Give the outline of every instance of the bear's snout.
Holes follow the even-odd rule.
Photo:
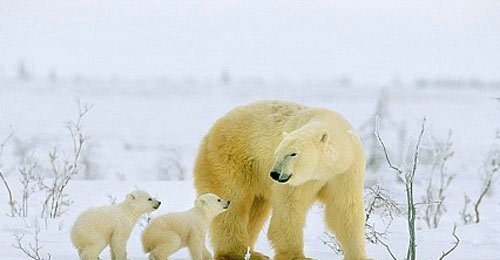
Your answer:
[[[157,201],[157,202],[153,207],[154,209],[158,209],[160,207],[161,203],[161,201]]]
[[[272,179],[278,181],[280,176],[280,173],[276,171],[271,171],[270,175]]]
[[[227,202],[226,200],[226,205],[223,206],[224,209],[227,209],[229,207],[230,203],[229,199]]]
[[[272,179],[280,183],[285,183],[289,181],[292,175],[293,174],[288,175],[283,173],[283,174],[278,173],[280,172],[275,171],[271,171],[270,175]]]

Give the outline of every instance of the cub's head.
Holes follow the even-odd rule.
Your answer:
[[[159,208],[161,202],[151,197],[151,195],[144,191],[139,190],[135,190],[135,191],[128,193],[126,197],[126,203],[131,206],[138,212],[144,213],[148,213],[153,211]]]
[[[210,215],[215,216],[221,213],[226,211],[229,207],[230,201],[221,198],[215,194],[211,193],[206,193],[201,195],[196,199],[195,203],[195,207],[198,207],[203,209],[207,211]]]
[[[321,171],[318,171],[318,164],[324,164],[326,160],[330,161],[332,157],[331,145],[329,141],[330,137],[328,132],[324,131],[306,131],[301,128],[290,133],[283,133],[283,137],[275,151],[275,162],[270,172],[270,176],[275,182],[296,186],[311,180],[321,179]]]

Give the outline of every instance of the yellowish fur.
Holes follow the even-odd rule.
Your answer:
[[[142,235],[142,242],[145,253],[150,253],[149,260],[165,260],[169,256],[181,248],[187,246],[190,252],[192,260],[212,260],[212,255],[205,246],[205,242],[206,234],[211,222],[215,216],[225,211],[229,205],[229,201],[222,199],[214,194],[208,193],[202,195],[197,199],[193,208],[187,211],[167,214],[154,219],[151,222],[146,228]]]
[[[338,113],[326,109],[312,108],[293,103],[278,101],[261,101],[236,108],[217,121],[202,141],[195,164],[195,186],[199,194],[210,192],[216,193],[232,202],[231,208],[224,214],[215,218],[210,229],[216,259],[243,259],[247,247],[251,246],[252,260],[268,259],[268,257],[254,251],[253,247],[260,231],[271,210],[273,214],[271,220],[268,236],[275,250],[275,260],[305,259],[303,251],[303,230],[306,214],[312,203],[319,201],[325,205],[325,223],[335,233],[345,252],[345,259],[366,259],[364,236],[363,185],[365,161],[362,144],[349,123]],[[271,177],[272,170],[280,179],[281,183]]]
[[[160,202],[152,198],[148,193],[141,191],[135,191],[128,194],[124,202],[114,205],[110,205],[92,208],[85,211],[79,215],[72,228],[71,233],[71,240],[78,252],[81,260],[99,260],[98,256],[107,245],[110,245],[112,260],[127,260],[126,245],[134,226],[142,214],[153,211],[159,207]]]

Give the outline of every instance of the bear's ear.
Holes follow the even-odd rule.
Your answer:
[[[197,198],[195,202],[195,205],[201,207],[205,207],[205,206],[207,203],[206,199],[204,198]]]
[[[135,195],[134,195],[130,193],[131,194],[127,194],[127,199],[130,200],[135,200]]]
[[[326,132],[325,132],[321,134],[320,141],[322,143],[327,143],[329,140],[329,134]]]

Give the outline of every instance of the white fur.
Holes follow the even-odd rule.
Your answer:
[[[81,260],[97,260],[99,255],[105,247],[109,244],[111,249],[112,260],[127,260],[126,245],[134,226],[142,214],[153,211],[159,207],[160,202],[154,199],[146,192],[137,190],[128,194],[123,202],[119,204],[97,207],[89,209],[80,214],[72,228],[71,233],[71,240],[78,252]]]
[[[219,214],[225,211],[229,205],[229,201],[223,199],[212,193],[206,193],[197,198],[195,205],[192,209],[182,212],[167,214],[154,219],[149,224],[142,235],[142,242],[145,253],[150,253],[149,260],[164,260],[181,248],[188,246],[192,259],[197,260],[212,260],[212,255],[205,246],[206,233],[213,219]]]

